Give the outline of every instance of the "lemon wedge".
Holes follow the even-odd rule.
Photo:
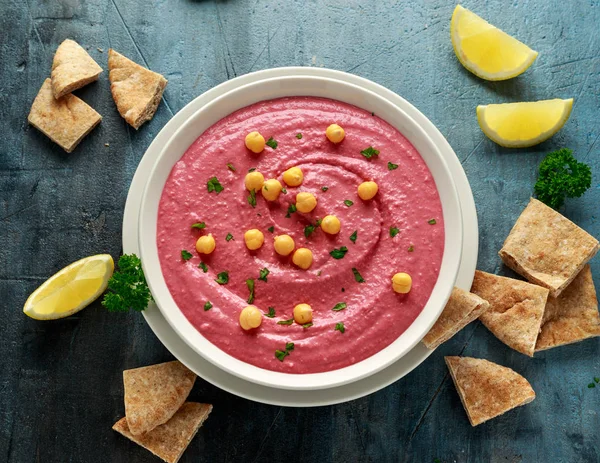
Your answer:
[[[491,80],[505,80],[522,74],[534,61],[539,54],[521,42],[495,27],[469,10],[457,4],[451,20],[451,39],[456,56],[464,67],[482,79]]]
[[[113,275],[114,265],[112,257],[106,254],[102,254],[84,258],[65,267],[47,280],[30,295],[25,304],[23,311],[27,316],[39,320],[52,320],[67,317],[83,309],[101,295],[107,287],[109,278]]]
[[[546,140],[560,130],[568,119],[573,105],[573,99],[553,99],[534,102],[525,102],[501,104],[481,105],[477,107],[477,116],[480,127],[487,137],[502,146],[512,148],[520,148],[533,146]]]

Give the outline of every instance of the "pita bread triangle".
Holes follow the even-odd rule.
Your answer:
[[[125,412],[129,430],[132,435],[137,435],[147,432],[168,421],[184,403],[190,392],[197,376],[178,361],[173,361],[160,364],[123,371]]]
[[[483,324],[499,339],[511,348],[528,356],[533,356],[542,321],[547,298],[549,293],[548,289],[526,282],[483,272],[476,271],[471,291],[490,303],[490,308],[479,317]]]
[[[92,82],[97,80],[99,75],[103,70],[86,51],[76,42],[70,39],[66,39],[59,45],[54,56],[52,67],[51,76],[53,95],[57,99],[78,89]]]
[[[113,427],[113,429],[149,451],[166,462],[169,463],[177,463],[183,453],[212,410],[212,405],[189,402],[187,402],[177,411],[169,421],[142,435],[133,435],[130,431],[125,417],[118,421]]]
[[[485,360],[466,357],[444,357],[462,403],[472,426],[476,426],[484,422],[500,415],[514,408],[531,402],[535,397],[535,393],[527,380],[511,369]]]
[[[467,325],[476,319],[489,308],[489,303],[478,296],[462,289],[455,287],[442,313],[434,325],[423,339],[423,343],[430,349],[434,349],[448,340]]]
[[[578,275],[562,293],[556,298],[549,297],[545,309],[541,330],[536,343],[536,351],[548,349],[577,342],[600,335],[600,318],[598,310],[598,303],[590,266],[586,265]]]
[[[141,66],[110,48],[108,55],[109,79],[111,83],[111,93],[121,116],[133,127],[137,130],[144,122],[151,120],[160,102],[167,80],[161,75]]]

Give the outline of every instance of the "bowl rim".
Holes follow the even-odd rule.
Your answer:
[[[441,313],[452,290],[457,275],[462,249],[462,216],[456,186],[439,148],[426,131],[401,109],[384,98],[357,85],[329,78],[309,76],[284,76],[270,78],[240,86],[221,95],[192,114],[165,143],[151,171],[142,196],[138,223],[142,264],[153,297],[162,314],[181,339],[200,355],[218,367],[245,380],[271,387],[294,390],[304,390],[330,388],[360,380],[385,368],[410,351],[428,331]],[[378,108],[377,115],[401,132],[415,147],[426,163],[435,181],[442,205],[445,228],[445,245],[438,279],[422,311],[404,333],[384,349],[361,361],[343,368],[325,372],[304,374],[284,373],[257,367],[233,357],[210,342],[193,326],[177,306],[168,289],[161,270],[156,237],[158,207],[165,183],[174,165],[197,138],[209,127],[232,112],[257,102],[286,96],[309,96],[330,98],[364,108],[364,102],[369,101],[369,108]],[[403,129],[386,118],[391,113],[402,121]],[[344,93],[344,97],[331,97],[329,93]],[[425,144],[428,148],[426,157],[431,157],[429,163],[423,153]],[[269,94],[266,98],[257,88]],[[443,195],[439,182],[443,182]],[[363,106],[356,99],[362,98]]]

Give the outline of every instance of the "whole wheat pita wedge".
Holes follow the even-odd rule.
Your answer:
[[[178,361],[174,361],[123,371],[125,412],[129,430],[134,436],[147,432],[168,421],[182,405],[188,396],[197,376]]]
[[[46,79],[32,105],[28,118],[29,123],[35,127],[60,146],[68,153],[72,152],[79,143],[95,126],[99,124],[102,118],[96,111],[76,96],[69,94],[58,100],[54,99],[50,79]]]
[[[98,77],[103,70],[86,51],[76,42],[70,39],[66,39],[59,45],[54,56],[52,67],[51,78],[53,94],[56,99],[60,98],[98,79]]]
[[[476,295],[462,289],[455,287],[441,315],[422,341],[429,349],[434,349],[448,340],[467,325],[476,319],[490,307],[489,303],[485,300]]]
[[[113,427],[113,429],[149,451],[166,462],[169,463],[177,463],[183,453],[212,410],[212,405],[189,402],[187,402],[177,411],[169,421],[142,435],[134,435],[129,431],[127,420],[125,417],[118,421]]]
[[[137,130],[144,122],[151,120],[157,108],[167,83],[164,77],[139,65],[110,48],[108,54],[109,79],[111,84],[111,93],[121,116],[133,127]]]
[[[471,291],[490,303],[490,308],[479,317],[483,324],[499,339],[510,347],[528,356],[533,356],[536,342],[542,322],[546,301],[549,293],[548,289],[526,282],[482,272],[476,271]]]
[[[545,309],[541,330],[536,343],[536,351],[539,351],[577,342],[600,335],[600,318],[598,310],[598,301],[590,267],[586,265],[583,269],[565,290],[556,298],[549,297]]]
[[[534,400],[535,394],[529,382],[523,377],[511,369],[486,360],[467,357],[450,356],[444,358],[464,408],[473,427],[500,415],[516,407],[529,403]]]
[[[575,224],[554,210],[538,200],[531,198],[530,202],[516,222],[499,253],[504,263],[529,281],[549,289],[552,297],[557,297],[564,290],[580,271],[587,262],[595,255],[600,247],[597,240]]]

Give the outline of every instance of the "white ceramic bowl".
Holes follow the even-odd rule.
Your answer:
[[[350,383],[371,375],[390,365],[412,349],[425,335],[439,316],[453,288],[460,263],[463,233],[460,203],[452,177],[438,147],[423,128],[419,125],[400,108],[374,93],[354,85],[333,79],[303,76],[272,78],[241,86],[224,94],[192,115],[174,134],[165,145],[151,173],[142,198],[139,220],[140,253],[146,278],[154,299],[166,319],[180,337],[202,357],[224,370],[245,380],[271,387],[294,390],[324,389]],[[374,112],[401,132],[419,152],[431,172],[440,195],[445,229],[445,247],[437,282],[424,309],[408,329],[389,346],[367,359],[344,368],[327,372],[301,375],[275,372],[257,367],[234,358],[217,347],[200,334],[178,308],[168,289],[161,270],[157,245],[157,226],[158,208],[163,188],[173,167],[193,142],[208,128],[234,111],[257,102],[287,96],[310,96],[331,98]]]

